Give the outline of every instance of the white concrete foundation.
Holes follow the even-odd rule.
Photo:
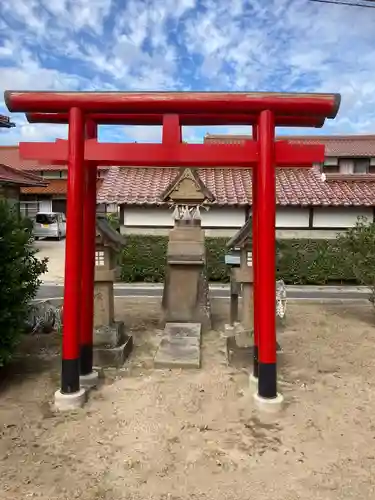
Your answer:
[[[252,392],[257,392],[258,390],[258,378],[256,377],[252,374],[250,374],[249,379],[249,387]]]
[[[267,413],[278,413],[282,408],[284,399],[282,395],[278,393],[276,398],[271,399],[265,398],[259,396],[258,391],[253,394],[255,405],[260,411]]]
[[[54,405],[57,410],[62,411],[69,411],[81,408],[85,403],[87,399],[87,393],[86,389],[82,388],[77,392],[69,394],[64,394],[59,390],[55,392],[54,401]]]
[[[93,370],[91,373],[84,375],[80,375],[80,386],[85,389],[89,389],[93,388],[97,386],[99,381],[99,374],[98,372]]]

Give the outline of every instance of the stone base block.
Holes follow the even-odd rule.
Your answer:
[[[237,345],[236,336],[227,337],[226,341],[227,361],[230,366],[234,366],[238,368],[250,368],[253,363],[253,345],[249,346],[243,347]]]
[[[253,337],[253,330],[251,329],[246,329],[243,327],[241,328],[237,328],[236,332],[235,333],[236,343],[238,347],[243,348],[252,348],[254,342]]]
[[[125,327],[123,322],[116,322],[111,325],[107,326],[95,327],[93,334],[93,343],[95,347],[113,347],[111,348],[117,347],[121,345],[125,342],[126,336],[125,331]]]
[[[84,375],[80,375],[80,385],[82,388],[89,389],[93,388],[97,386],[99,382],[99,374],[98,372],[93,370],[91,373]]]
[[[245,368],[249,367],[253,365],[253,345],[247,345],[247,342],[243,345],[237,335],[235,336],[226,336],[227,356],[228,364],[234,366]],[[276,346],[276,350],[277,354],[283,353],[282,349],[279,343],[277,341]]]
[[[55,392],[54,401],[54,405],[57,410],[62,411],[70,411],[75,410],[80,408],[84,405],[87,400],[87,393],[86,389],[82,388],[77,392],[69,394],[64,394],[59,390]]]
[[[169,336],[162,337],[162,339],[158,350],[154,359],[154,368],[190,368],[199,369],[201,365],[200,354],[200,339],[192,337],[172,338]]]
[[[93,354],[94,360],[94,364],[103,367],[114,367],[118,368],[122,366],[132,351],[133,347],[133,336],[127,336],[124,343],[117,347],[95,347]]]
[[[164,335],[173,338],[194,338],[201,339],[201,333],[202,327],[201,323],[188,323],[168,322],[165,326],[164,331]]]
[[[237,322],[236,322],[231,325],[232,324],[225,324],[224,326],[224,330],[225,331],[221,332],[221,337],[224,338],[233,337],[239,332],[242,327],[241,323]]]
[[[257,391],[253,396],[255,405],[257,408],[259,410],[266,413],[272,413],[272,414],[280,412],[282,410],[284,399],[281,394],[277,394],[277,397],[272,399],[264,398],[260,397]]]
[[[103,379],[105,376],[105,372],[103,367],[99,366],[93,365],[93,371],[97,372],[98,374],[99,379]]]

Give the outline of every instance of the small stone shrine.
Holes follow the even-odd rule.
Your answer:
[[[252,243],[250,237],[252,220],[250,217],[241,229],[231,238],[227,244],[227,248],[232,252],[232,257],[236,256],[238,260],[234,265],[232,264],[230,274],[230,287],[231,291],[230,298],[230,324],[227,328],[228,332],[233,335],[237,335],[237,342],[244,346],[250,346],[252,342],[253,322],[253,271],[251,255],[252,255],[251,248]],[[238,302],[238,297],[241,289],[242,301],[241,314],[239,317]]]
[[[252,219],[250,216],[243,226],[229,241],[226,246],[230,253],[226,257],[226,263],[230,265],[230,324],[225,327],[227,339],[228,358],[230,362],[233,357],[246,361],[245,364],[252,359],[253,313],[253,277],[252,254]],[[275,313],[277,320],[277,324],[280,328],[282,318],[284,317],[286,305],[286,289],[283,281],[276,281]],[[242,299],[241,315],[239,315],[238,299],[241,291]],[[277,342],[277,350],[281,353],[281,347]]]
[[[117,267],[117,258],[118,254],[125,244],[125,240],[110,224],[105,215],[98,214],[96,220],[96,239],[95,262],[94,295],[94,336],[93,340],[94,350],[94,364],[98,366],[113,366],[117,367],[122,365],[132,350],[133,343],[133,339],[125,333],[124,322],[115,322],[114,307],[114,283],[116,279]]]
[[[167,253],[167,262],[162,304],[166,325],[160,347],[155,358],[155,366],[160,367],[174,366],[200,368],[200,348],[201,330],[207,330],[211,328],[211,315],[208,283],[206,275],[205,235],[201,225],[200,208],[206,203],[214,199],[212,193],[208,190],[194,170],[187,168],[181,170],[175,179],[162,195],[162,199],[170,204],[173,209],[174,227],[170,232]]]

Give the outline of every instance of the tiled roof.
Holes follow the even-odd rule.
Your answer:
[[[41,169],[39,165],[35,162],[28,160],[22,160],[19,156],[19,150],[18,146],[0,146],[0,163],[5,164],[17,169],[22,170],[30,170],[28,171],[36,170],[40,171]]]
[[[349,180],[341,180],[323,181],[319,169],[315,167],[310,169],[294,168],[276,170],[276,204],[284,206],[375,206],[375,177],[365,181]],[[112,167],[107,174],[98,195],[98,203],[114,203],[136,205],[162,205],[160,196],[179,171],[175,168],[138,168]],[[215,197],[215,204],[223,206],[234,205],[251,205],[252,177],[250,169],[219,169],[201,168],[198,172],[202,180]]]
[[[67,191],[67,179],[53,179],[45,182],[49,184],[44,187],[26,187],[21,189],[22,194],[34,194],[57,195],[66,195]],[[102,184],[102,179],[97,179],[97,189],[99,190]]]
[[[11,184],[15,184],[21,186],[38,186],[40,190],[45,184],[42,178],[35,175],[17,170],[6,165],[0,164],[0,183]]]
[[[68,169],[66,165],[58,165],[39,163],[37,161],[27,160],[20,158],[19,153],[19,146],[0,146],[0,163],[2,163],[21,170],[32,171],[59,171]],[[106,170],[108,167],[104,166],[103,168],[101,165],[100,169]]]
[[[282,140],[289,140],[292,142],[302,144],[324,144],[326,148],[325,153],[325,157],[353,157],[370,156],[375,157],[375,135],[357,135],[335,136],[325,136],[316,135],[312,136],[278,136],[277,139]],[[213,135],[207,134],[203,141],[207,143],[216,143],[239,144],[247,139],[251,139],[251,135]]]

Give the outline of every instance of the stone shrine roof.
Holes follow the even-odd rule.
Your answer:
[[[118,250],[124,247],[126,243],[125,238],[111,226],[107,219],[105,215],[97,214],[96,217],[96,229],[102,237],[105,243],[106,243],[110,246],[116,250]]]
[[[242,248],[251,245],[252,239],[251,240],[252,230],[252,217],[249,217],[245,223],[230,240],[226,244],[227,249]]]

